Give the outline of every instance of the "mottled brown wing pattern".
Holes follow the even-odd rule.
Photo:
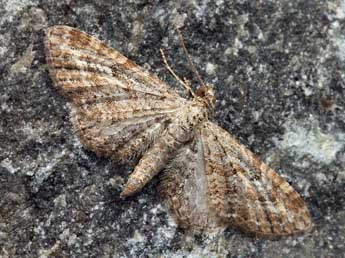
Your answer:
[[[134,156],[139,156],[165,128],[166,124],[186,102],[177,93],[171,90],[155,76],[144,70],[115,50],[108,47],[101,41],[77,29],[66,26],[54,26],[48,30],[45,42],[46,56],[50,74],[54,84],[64,96],[68,98],[72,105],[72,123],[83,145],[101,155],[109,156],[117,160],[125,161]]]
[[[193,141],[179,150],[177,154],[167,167],[161,174],[159,180],[158,190],[163,200],[165,200],[177,224],[182,228],[195,231],[200,231],[204,230],[211,231],[217,230],[222,224],[220,218],[212,211],[209,208],[208,200],[207,179],[205,171],[205,166],[203,148],[202,142],[200,137],[195,137]]]
[[[224,130],[211,122],[207,122],[199,129],[201,145],[196,156],[202,161],[197,168],[191,164],[187,154],[183,155],[174,159],[162,177],[159,188],[162,196],[166,201],[173,215],[179,224],[186,228],[193,229],[208,229],[227,226],[236,228],[253,235],[272,238],[307,231],[312,225],[308,210],[304,202],[297,192],[281,177],[260,160],[249,150]],[[203,205],[205,213],[214,220],[212,226],[204,221],[199,222],[193,214],[194,208]],[[203,189],[206,200],[198,201],[193,192],[198,189]],[[189,164],[182,168],[180,164]],[[187,189],[186,185],[190,185]]]
[[[260,236],[270,236],[289,235],[308,230],[312,225],[309,212],[303,200],[300,196],[287,182],[264,163],[249,150],[235,139],[226,131],[211,122],[207,122],[201,130],[205,160],[205,168],[208,181],[208,188],[210,200],[210,208],[216,210],[218,215],[226,222],[237,227],[246,232]]]

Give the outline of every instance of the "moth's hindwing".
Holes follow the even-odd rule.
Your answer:
[[[210,210],[207,183],[207,176],[205,172],[205,162],[202,142],[199,134],[193,141],[180,149],[177,154],[167,167],[161,174],[159,178],[158,190],[162,198],[166,203],[179,227],[189,230],[196,231],[214,231],[225,225],[221,223],[220,217],[214,211]]]

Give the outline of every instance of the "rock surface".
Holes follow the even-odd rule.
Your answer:
[[[222,0],[184,1],[78,1],[0,0],[0,249],[0,257],[229,257],[344,257],[345,247],[345,0],[296,0],[256,1],[248,0],[226,1]],[[253,239],[231,229],[219,234],[191,236],[179,230],[158,198],[154,181],[137,195],[125,200],[118,198],[122,186],[133,167],[120,166],[84,150],[73,133],[69,119],[69,108],[65,101],[52,86],[44,59],[43,42],[44,33],[49,26],[60,24],[75,26],[102,39],[133,60],[157,74],[175,88],[181,89],[164,67],[158,49],[164,48],[170,62],[180,77],[194,78],[181,49],[172,22],[181,27],[192,58],[205,81],[215,85],[218,102],[215,111],[215,120],[261,157],[288,180],[304,197],[311,211],[315,225],[311,232],[301,236],[272,241]]]

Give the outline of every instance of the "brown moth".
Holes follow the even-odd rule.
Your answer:
[[[85,148],[118,161],[126,162],[136,156],[139,161],[121,193],[122,198],[140,190],[156,175],[163,170],[160,177],[159,191],[179,226],[191,230],[209,230],[230,227],[236,228],[253,235],[265,237],[278,237],[307,231],[312,224],[308,209],[299,194],[282,178],[227,132],[209,120],[209,111],[213,108],[214,100],[213,87],[202,83],[197,92],[193,92],[187,82],[179,80],[163,58],[169,70],[190,92],[194,98],[188,99],[182,98],[154,75],[146,71],[124,56],[92,36],[68,26],[56,26],[49,28],[45,41],[46,58],[50,74],[56,88],[65,96],[72,106],[71,118],[75,131]]]

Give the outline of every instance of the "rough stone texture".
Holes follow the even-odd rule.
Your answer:
[[[344,257],[345,249],[345,67],[345,0],[334,0],[218,1],[144,1],[140,0],[122,1],[78,1],[0,0],[0,253],[1,257]],[[182,27],[188,49],[205,81],[214,83],[218,100],[214,119],[237,137],[280,173],[302,194],[311,210],[315,226],[311,232],[302,236],[285,238],[278,241],[256,240],[230,229],[217,235],[188,236],[177,228],[159,199],[153,182],[140,193],[129,199],[121,200],[118,194],[133,166],[121,167],[84,150],[73,133],[69,119],[69,108],[53,87],[47,73],[43,50],[44,31],[49,26],[57,24],[72,25],[99,37],[138,63],[149,68],[175,87],[180,88],[163,66],[158,49],[164,48],[170,62],[179,75],[189,78],[194,78],[180,47],[171,21]]]

